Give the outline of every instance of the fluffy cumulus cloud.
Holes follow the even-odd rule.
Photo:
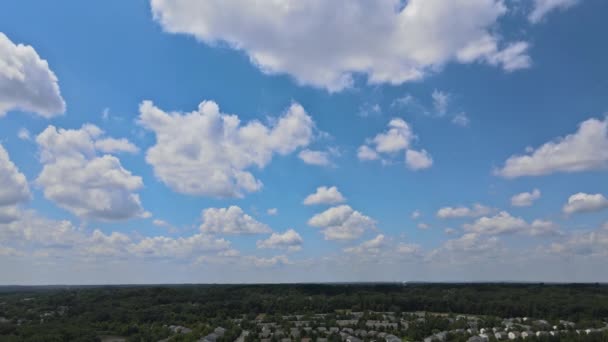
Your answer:
[[[533,191],[529,192],[523,192],[515,195],[511,197],[511,204],[512,206],[521,207],[527,207],[532,205],[534,201],[535,201],[541,197],[541,193],[539,189],[534,189]]]
[[[456,207],[444,207],[439,209],[436,214],[437,217],[443,219],[461,218],[468,217],[477,217],[487,215],[493,212],[495,210],[491,208],[478,203],[476,203],[471,207],[460,206]]]
[[[9,242],[23,250],[32,246],[38,248],[66,248],[79,245],[84,241],[84,236],[69,220],[52,220],[41,216],[31,210],[25,210],[14,221],[8,222],[0,222],[0,241]]]
[[[321,151],[306,149],[299,152],[298,156],[301,160],[307,164],[319,166],[328,166],[332,165],[329,151]]]
[[[303,204],[307,205],[328,204],[334,204],[343,203],[346,199],[340,192],[336,186],[329,187],[325,186],[322,186],[317,188],[315,193],[309,195],[304,199]]]
[[[347,205],[341,205],[327,209],[327,210],[312,217],[308,222],[309,226],[320,228],[326,240],[352,240],[360,237],[366,230],[376,230],[376,224],[374,220],[353,209]]]
[[[603,194],[598,194],[576,193],[568,198],[567,202],[562,209],[565,214],[569,214],[591,212],[595,212],[603,210],[608,208],[608,200]]]
[[[245,52],[253,63],[266,73],[285,73],[294,77],[298,82],[337,91],[353,86],[353,74],[366,74],[368,83],[375,84],[385,83],[396,84],[420,79],[450,62],[468,63],[480,62],[512,70],[528,67],[527,43],[503,41],[497,26],[498,20],[508,12],[503,0],[412,0],[405,2],[393,0],[366,1],[362,0],[314,1],[261,1],[253,3],[246,1],[151,0],[153,16],[167,32],[190,34],[208,44],[226,43],[231,47]]]
[[[5,223],[13,221],[17,219],[18,213],[17,205],[28,200],[31,196],[27,180],[24,174],[20,172],[14,163],[10,159],[8,153],[0,143],[0,223]]]
[[[261,190],[262,184],[249,170],[254,167],[260,169],[265,167],[275,154],[286,155],[301,147],[307,146],[313,138],[314,122],[302,107],[297,104],[291,105],[282,116],[277,119],[268,127],[257,120],[242,124],[238,116],[221,113],[217,104],[212,101],[205,101],[200,104],[197,110],[189,113],[166,112],[156,107],[149,101],[144,101],[140,106],[139,124],[156,134],[156,144],[146,152],[146,161],[153,166],[155,176],[175,191],[186,194],[209,196],[222,198],[243,197],[245,193]]]
[[[577,132],[544,144],[538,148],[524,155],[514,155],[506,160],[504,167],[495,170],[495,174],[507,178],[514,178],[524,176],[537,176],[560,172],[576,172],[608,168],[608,117],[603,120],[591,119],[581,122]]]
[[[398,118],[394,118],[389,122],[387,131],[378,134],[374,137],[366,140],[366,143],[358,148],[357,157],[362,161],[368,161],[380,159],[385,163],[391,163],[390,159],[383,159],[384,155],[391,159],[397,152],[405,151],[405,165],[412,170],[419,170],[428,168],[432,166],[433,160],[429,153],[425,150],[418,151],[410,148],[413,142],[417,138],[410,125],[402,119]]]
[[[244,212],[239,206],[231,206],[227,208],[210,208],[203,210],[202,217],[203,222],[200,226],[200,231],[204,233],[223,234],[233,234],[237,235],[270,233],[271,231],[270,227],[256,220],[252,217]]]
[[[257,248],[266,249],[286,249],[290,251],[296,251],[300,250],[303,243],[303,240],[299,233],[292,229],[290,229],[282,233],[274,233],[268,238],[264,240],[258,240],[256,244]]]
[[[426,150],[418,151],[410,149],[406,151],[406,166],[412,170],[419,170],[426,169],[431,167],[433,163],[433,159]]]
[[[32,46],[13,43],[4,33],[0,32],[0,117],[4,116],[8,111],[17,110],[35,113],[41,116],[48,118],[61,114],[65,111],[65,103],[60,93],[57,77],[49,67],[47,61],[41,58]]]
[[[519,217],[515,217],[507,212],[503,211],[491,217],[482,217],[478,219],[473,223],[463,225],[465,231],[471,233],[489,235],[514,234],[516,233],[534,236],[558,234],[557,229],[553,222],[541,220],[535,220],[531,223],[526,222],[525,220]]]
[[[580,2],[578,0],[533,0],[533,9],[527,18],[533,23],[537,23],[541,21],[546,15],[553,11],[558,10],[564,10],[569,8]]]
[[[119,220],[145,215],[137,191],[143,187],[143,180],[124,168],[117,157],[109,154],[99,154],[105,151],[122,151],[133,152],[134,146],[125,140],[117,140],[103,137],[104,132],[96,126],[88,124],[79,129],[58,129],[54,126],[50,126],[37,136],[36,141],[40,150],[40,159],[44,167],[35,182],[43,188],[44,196],[61,207],[80,217],[107,220]],[[120,141],[120,144],[113,144],[106,145],[105,141]]]

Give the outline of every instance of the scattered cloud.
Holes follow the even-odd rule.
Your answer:
[[[569,197],[567,202],[562,209],[565,214],[583,213],[590,212],[595,212],[603,210],[608,208],[608,200],[604,195],[600,194],[588,194],[580,192]]]
[[[368,146],[364,145],[363,145],[358,148],[357,155],[358,159],[362,161],[367,161],[376,160],[380,158],[379,154],[374,150]]]
[[[336,186],[329,187],[325,186],[320,186],[322,187],[318,187],[315,193],[311,194],[304,199],[303,204],[307,205],[330,204],[335,204],[342,203],[346,201],[345,197],[342,195]]]
[[[270,233],[271,231],[270,227],[265,224],[259,222],[252,217],[243,212],[241,208],[237,206],[231,206],[227,208],[209,208],[204,210],[202,214],[203,223],[200,226],[200,231],[204,233],[219,234],[232,234],[237,235]]]
[[[275,216],[278,215],[279,212],[277,208],[270,208],[267,210],[267,214],[271,216]]]
[[[458,126],[465,127],[469,126],[470,122],[470,120],[466,113],[464,112],[460,112],[453,117],[451,121],[454,124]]]
[[[417,150],[408,149],[406,152],[406,165],[409,169],[414,170],[420,170],[430,168],[433,164],[433,160],[426,150],[416,151]]]
[[[377,103],[372,104],[368,103],[366,103],[361,106],[360,106],[358,114],[359,116],[364,118],[381,115],[382,113],[382,107]]]
[[[535,201],[541,197],[541,193],[539,189],[535,189],[531,192],[523,192],[515,195],[511,197],[511,204],[512,206],[521,207],[528,207],[532,205],[534,201]]]
[[[414,221],[415,220],[421,217],[422,214],[420,210],[416,210],[412,212],[411,217]]]
[[[23,127],[21,128],[20,128],[17,134],[18,138],[25,141],[30,141],[31,139],[31,134],[28,129],[27,129]]]
[[[61,207],[80,217],[107,220],[120,220],[145,215],[139,196],[136,192],[143,187],[142,178],[123,168],[119,159],[111,154],[98,155],[109,146],[98,143],[114,139],[103,138],[104,132],[96,126],[89,124],[85,124],[79,129],[58,129],[53,126],[49,126],[37,136],[36,141],[40,150],[40,159],[44,167],[35,182],[43,188],[44,196]],[[128,142],[121,140],[123,145],[114,146],[108,150],[122,150],[118,147],[130,146]]]
[[[520,217],[515,217],[505,211],[502,211],[495,216],[489,217],[485,216],[478,219],[473,224],[464,224],[463,227],[467,232],[471,233],[489,235],[516,234],[516,233],[534,236],[558,234],[557,228],[551,221],[535,220],[530,224]]]
[[[575,232],[570,234],[561,241],[555,242],[550,245],[549,252],[568,257],[573,255],[592,256],[598,256],[603,257],[608,256],[608,225],[605,225],[591,232]]]
[[[16,165],[10,160],[8,153],[0,143],[0,223],[6,223],[11,222],[17,219],[19,214],[17,206],[21,203],[30,200],[31,194],[27,180],[24,174],[20,172]]]
[[[106,153],[118,153],[122,152],[131,153],[139,153],[139,148],[124,138],[119,139],[109,138],[106,138],[95,141],[95,148],[101,152]]]
[[[409,124],[402,119],[398,118],[394,118],[389,122],[387,131],[378,134],[374,137],[366,140],[366,144],[359,147],[357,155],[359,160],[364,161],[368,161],[380,159],[382,155],[388,155],[389,158],[393,156],[398,152],[405,151],[405,162],[408,168],[412,170],[419,170],[428,168],[432,166],[433,162],[432,158],[426,150],[417,151],[410,148],[412,142],[418,138],[413,132]],[[385,164],[389,162],[386,160],[382,159]]]
[[[376,224],[374,220],[353,209],[347,205],[341,205],[330,208],[325,211],[314,216],[307,223],[313,227],[321,228],[323,234],[326,240],[352,240],[358,238],[367,230],[376,230]]]
[[[431,96],[433,100],[433,106],[437,115],[442,116],[444,116],[447,112],[450,99],[450,95],[448,93],[435,89],[432,94]]]
[[[490,214],[495,210],[491,208],[478,203],[474,203],[472,207],[458,206],[460,207],[446,207],[440,208],[437,212],[436,217],[443,219],[459,218],[470,217],[478,217]]]
[[[456,239],[449,240],[443,245],[446,249],[454,251],[456,250],[461,251],[474,252],[478,252],[490,250],[496,248],[498,244],[498,238],[492,237],[486,240],[485,241],[481,239],[480,235],[473,233],[467,233]]]
[[[424,223],[419,223],[417,226],[419,229],[426,230],[430,228],[430,226],[428,224]]]
[[[368,84],[397,84],[420,79],[439,70],[448,62],[467,63],[480,62],[510,70],[529,67],[527,43],[504,41],[498,29],[498,22],[508,11],[502,0],[457,0],[446,2],[442,0],[411,0],[404,4],[397,0],[363,1],[298,2],[294,0],[260,3],[254,6],[245,1],[229,2],[218,0],[201,2],[194,0],[150,0],[154,18],[166,32],[190,34],[206,44],[213,45],[222,42],[247,54],[254,65],[266,74],[289,73],[298,83],[324,88],[331,92],[353,87],[353,74],[366,74]],[[465,21],[456,18],[470,18]]]
[[[298,155],[301,160],[307,164],[311,165],[322,166],[332,166],[333,164],[331,160],[331,153],[327,151],[320,151],[307,149],[303,149]]]
[[[244,258],[244,261],[249,263],[257,267],[273,267],[279,265],[286,265],[291,264],[287,256],[283,255],[277,255],[279,256],[268,257],[248,256]]]
[[[290,251],[298,251],[302,248],[303,240],[301,236],[293,229],[290,229],[281,234],[279,233],[274,233],[268,238],[264,240],[258,240],[256,244],[257,248],[266,249],[286,249]]]
[[[537,176],[560,172],[577,172],[608,168],[608,118],[602,121],[597,119],[590,119],[581,123],[577,132],[544,144],[536,149],[531,149],[524,155],[515,155],[508,158],[502,168],[495,170],[496,175],[507,178],[514,178],[524,176]]]
[[[556,10],[565,10],[579,3],[579,0],[533,0],[533,8],[532,12],[528,16],[529,21],[535,24],[541,22],[546,15]]]
[[[344,251],[348,253],[354,253],[358,254],[367,253],[376,254],[380,252],[382,248],[386,246],[386,240],[384,234],[378,234],[376,237],[370,240],[366,241],[355,247],[344,248]]]
[[[156,134],[156,144],[146,152],[146,161],[153,166],[155,176],[175,191],[186,194],[224,198],[243,197],[245,193],[259,191],[263,184],[248,170],[253,167],[263,168],[271,161],[274,154],[287,155],[299,148],[307,146],[313,138],[314,123],[312,119],[299,104],[292,104],[283,115],[267,126],[258,121],[252,121],[243,125],[238,116],[221,113],[217,104],[212,101],[205,101],[200,104],[198,110],[188,113],[172,112],[167,113],[156,107],[149,101],[144,101],[140,106],[139,124]]]
[[[17,110],[35,113],[47,119],[65,112],[65,102],[61,96],[57,78],[53,71],[49,67],[47,61],[41,58],[32,46],[13,43],[4,33],[0,32],[0,89],[4,89],[0,93],[0,117],[4,116],[8,111]]]

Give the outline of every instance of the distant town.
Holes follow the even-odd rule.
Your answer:
[[[0,291],[0,341],[88,341],[111,342],[142,341],[165,342],[195,341],[210,342],[356,342],[457,341],[466,342],[491,341],[608,341],[608,286],[598,284],[294,284],[290,285],[207,285],[153,286],[6,288]]]

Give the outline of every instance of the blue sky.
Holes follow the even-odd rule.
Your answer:
[[[608,63],[608,46],[602,42],[608,5],[594,0],[547,0],[401,1],[272,2],[167,0],[44,3],[22,0],[0,4],[0,153],[0,267],[0,283],[282,282],[286,281],[483,280],[606,281],[608,190],[605,180],[608,163]]]

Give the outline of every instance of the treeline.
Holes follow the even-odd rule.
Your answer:
[[[345,285],[296,284],[292,285],[231,285],[77,288],[6,292],[0,294],[0,340],[70,341],[75,340],[91,341],[102,332],[134,337],[134,340],[151,340],[168,336],[166,325],[176,324],[199,330],[201,334],[217,326],[231,327],[231,319],[246,315],[251,319],[261,313],[270,315],[327,313],[339,309],[349,309],[355,311],[425,311],[485,315],[503,317],[535,317],[550,320],[566,319],[576,322],[595,321],[608,317],[608,286],[598,284],[580,285],[506,284],[370,284]]]

